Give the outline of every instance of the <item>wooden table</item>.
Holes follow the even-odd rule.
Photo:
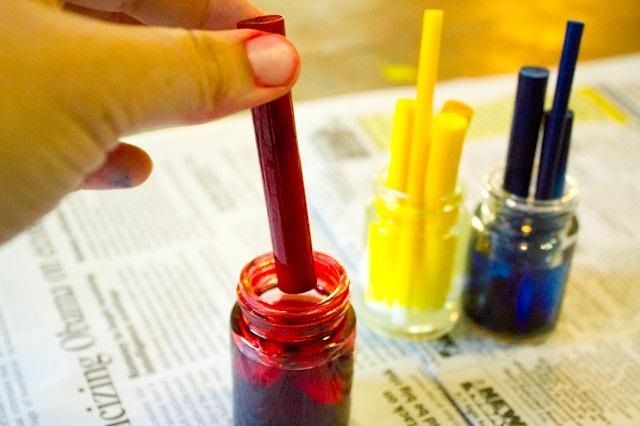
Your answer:
[[[293,94],[296,99],[306,99],[396,85],[413,84],[418,52],[423,10],[427,7],[443,9],[445,14],[439,74],[440,81],[458,77],[517,72],[520,66],[527,64],[557,66],[567,19],[583,20],[586,25],[579,60],[584,60],[640,51],[640,0],[580,0],[527,2],[518,0],[426,0],[254,0],[265,11],[286,15],[288,35],[297,45],[302,57],[302,73]]]

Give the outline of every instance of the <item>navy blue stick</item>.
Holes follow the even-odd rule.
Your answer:
[[[553,189],[558,171],[562,133],[566,116],[573,78],[579,50],[584,23],[570,20],[567,24],[564,43],[558,71],[558,75],[552,108],[548,119],[545,123],[535,198],[540,199],[553,199]]]
[[[561,198],[564,192],[564,188],[565,178],[568,160],[568,156],[572,133],[572,129],[574,118],[573,110],[568,110],[565,120],[560,147],[558,166],[552,191],[552,198]]]
[[[527,66],[520,70],[507,157],[503,186],[506,191],[524,198],[528,196],[532,170],[541,121],[543,114],[545,95],[549,72],[546,68]]]

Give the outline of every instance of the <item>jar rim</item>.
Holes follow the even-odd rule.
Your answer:
[[[309,337],[332,327],[334,322],[347,311],[350,305],[349,279],[345,270],[342,265],[330,256],[320,252],[314,252],[314,260],[319,286],[324,285],[328,286],[326,295],[319,292],[322,296],[303,306],[297,307],[288,306],[284,308],[267,302],[260,296],[277,287],[277,278],[275,270],[275,260],[272,253],[266,253],[256,257],[242,269],[237,289],[238,302],[243,312],[251,324],[250,328],[259,335],[270,334],[275,334],[277,330],[295,333],[303,338]],[[301,295],[310,294],[306,292]]]
[[[504,189],[502,184],[504,176],[505,165],[499,165],[483,176],[482,193],[484,198],[494,198],[512,209],[524,212],[551,213],[557,213],[575,208],[579,200],[579,190],[577,182],[574,178],[568,175],[565,178],[565,190],[562,196],[558,198],[541,200],[530,196],[525,198],[512,193]]]
[[[458,181],[453,192],[443,195],[436,200],[429,203],[420,205],[410,198],[409,193],[387,186],[388,168],[383,168],[374,176],[374,199],[383,201],[386,206],[400,206],[404,209],[412,212],[416,215],[427,215],[439,210],[449,210],[455,206],[460,205],[464,199],[466,187]]]

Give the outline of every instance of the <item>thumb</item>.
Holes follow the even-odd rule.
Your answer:
[[[299,69],[299,59],[295,48],[282,36],[250,30],[242,30],[215,32],[108,24],[70,15],[53,23],[55,36],[47,38],[58,42],[48,53],[55,56],[48,63],[55,71],[48,74],[47,91],[87,126],[104,144],[114,144],[118,136],[161,126],[198,123],[270,101],[286,93],[296,80]],[[73,75],[60,82],[60,75]]]

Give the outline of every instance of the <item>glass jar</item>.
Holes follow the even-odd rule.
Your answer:
[[[459,186],[454,192],[432,202],[419,205],[408,198],[406,193],[390,188],[386,184],[386,172],[377,177],[374,197],[367,210],[366,262],[363,271],[362,318],[374,328],[389,334],[409,337],[436,338],[450,331],[459,317],[459,298],[464,277],[464,261],[467,244],[469,218],[463,204],[464,194]]]
[[[578,232],[578,223],[575,212],[578,201],[578,191],[575,181],[567,177],[564,194],[561,198],[549,200],[533,200],[516,196],[502,189],[503,169],[497,169],[485,178],[482,200],[473,215],[464,306],[467,316],[483,329],[507,337],[531,337],[543,334],[553,328],[558,318]]]
[[[317,277],[317,288],[301,294],[285,294],[278,289],[273,255],[269,253],[258,257],[245,266],[241,273],[237,291],[237,302],[231,311],[231,344],[233,372],[234,425],[285,425],[347,425],[349,420],[355,333],[355,314],[350,302],[349,280],[344,269],[336,260],[325,254],[314,253],[315,270]]]

